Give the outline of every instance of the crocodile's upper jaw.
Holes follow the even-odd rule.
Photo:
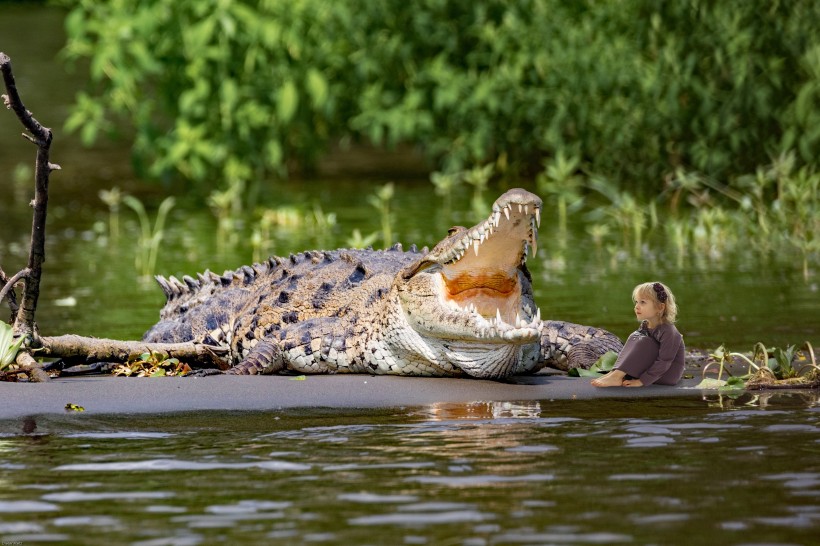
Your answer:
[[[530,284],[525,265],[528,250],[532,249],[534,255],[537,249],[537,233],[542,205],[540,198],[522,189],[515,189],[507,192],[495,202],[490,217],[471,228],[453,228],[450,235],[419,261],[402,273],[399,288],[400,300],[408,323],[422,336],[438,339],[454,347],[464,341],[472,346],[507,344],[520,345],[537,342],[539,336],[540,312],[532,300]]]

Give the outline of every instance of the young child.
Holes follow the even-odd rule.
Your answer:
[[[651,384],[674,385],[680,381],[684,370],[685,349],[682,336],[674,325],[677,314],[675,299],[669,288],[658,281],[637,285],[633,291],[634,310],[637,318],[641,323],[640,328],[629,336],[615,363],[614,369],[604,376],[595,379],[590,383],[597,387],[608,387],[615,386],[638,387]]]

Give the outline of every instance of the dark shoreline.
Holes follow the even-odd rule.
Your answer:
[[[66,404],[75,404],[84,408],[85,413],[106,414],[136,414],[215,410],[220,411],[242,410],[259,411],[314,407],[357,408],[378,408],[419,406],[437,403],[464,403],[480,401],[512,401],[691,396],[700,395],[702,391],[692,388],[701,381],[699,373],[690,379],[685,379],[677,386],[622,387],[598,388],[591,386],[589,378],[573,378],[560,374],[543,374],[516,377],[507,382],[456,378],[431,378],[355,375],[342,375],[290,376],[235,376],[136,378],[101,376],[58,378],[46,383],[24,383],[0,382],[0,419],[37,415],[66,413]]]
[[[296,376],[292,375],[131,378],[95,375],[56,378],[46,383],[0,381],[0,419],[12,419],[29,416],[65,414],[68,403],[81,406],[86,414],[155,414],[206,411],[272,411],[296,408],[325,408],[370,409],[481,402],[516,402],[546,400],[576,400],[697,397],[718,392],[696,388],[702,379],[707,353],[695,350],[688,353],[685,377],[677,386],[619,387],[595,388],[587,377],[575,378],[554,370],[527,376],[516,376],[505,382],[464,378],[440,378],[381,376],[353,374]],[[745,368],[734,364],[731,371],[736,375],[745,373]],[[716,378],[716,366],[707,376]]]

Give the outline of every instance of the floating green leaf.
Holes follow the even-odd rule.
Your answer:
[[[727,384],[727,381],[714,378],[704,378],[695,388],[710,390],[719,389]]]

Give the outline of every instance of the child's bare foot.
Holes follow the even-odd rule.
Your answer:
[[[627,380],[623,381],[623,386],[628,387],[639,387],[643,386],[643,383],[638,379],[633,379],[631,380]]]
[[[591,381],[591,384],[596,387],[605,387],[622,386],[624,378],[626,374],[618,370],[613,370],[603,376],[595,379]]]

